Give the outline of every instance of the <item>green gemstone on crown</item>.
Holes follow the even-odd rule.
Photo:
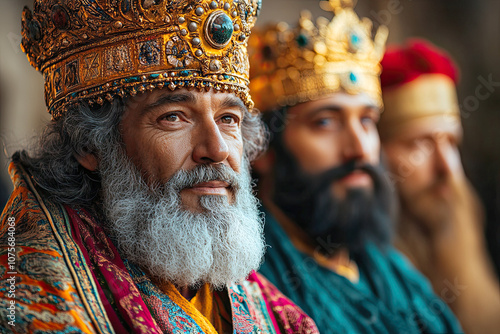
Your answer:
[[[302,34],[300,34],[297,38],[296,40],[298,44],[300,47],[304,47],[308,45],[309,41],[308,37],[306,35]]]
[[[234,30],[233,23],[231,19],[228,15],[221,11],[217,11],[210,16],[207,21],[206,31],[207,39],[213,47],[217,48],[221,48],[228,44],[233,34]]]

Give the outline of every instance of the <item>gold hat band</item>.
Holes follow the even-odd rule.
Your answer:
[[[455,85],[452,79],[445,75],[441,74],[425,74],[412,81],[401,86],[392,88],[388,88],[383,91],[384,111],[378,126],[381,137],[389,137],[396,132],[398,127],[409,121],[425,117],[441,115],[459,118],[460,113],[458,103]]]

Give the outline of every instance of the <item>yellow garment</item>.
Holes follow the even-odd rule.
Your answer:
[[[174,285],[169,282],[163,285],[162,289],[168,296],[174,302],[184,310],[198,325],[205,334],[216,334],[219,332],[215,329],[221,327],[221,321],[220,317],[215,317],[213,311],[214,304],[213,303],[213,293],[210,289],[209,285],[205,284],[197,293],[194,298],[190,301],[183,297]]]
[[[197,293],[190,302],[204,317],[210,321],[218,333],[232,332],[231,315],[226,310],[220,297],[216,292],[211,291],[209,284],[205,284]]]
[[[162,290],[194,320],[200,327],[204,333],[210,334],[232,332],[232,323],[231,316],[224,307],[222,299],[215,295],[215,292],[211,291],[209,283],[204,285],[199,289],[194,297],[189,301],[183,296],[181,294],[173,284],[167,283],[162,286]]]

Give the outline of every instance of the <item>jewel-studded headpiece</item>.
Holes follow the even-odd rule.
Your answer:
[[[253,107],[248,87],[249,68],[247,50],[247,41],[261,6],[261,0],[35,0],[33,13],[26,7],[23,12],[22,47],[32,65],[43,74],[45,82],[45,97],[48,108],[54,120],[63,115],[68,106],[82,100],[100,104],[118,97],[133,96],[139,92],[166,87],[173,89],[180,87],[231,91],[242,99],[249,108]]]
[[[352,0],[329,0],[321,3],[323,9],[336,13],[332,21],[322,17],[318,18],[316,26],[311,20],[310,12],[302,12],[297,29],[291,29],[283,22],[263,30],[255,30],[249,42],[251,69],[251,82],[250,87],[256,107],[264,111],[280,106],[289,106],[316,99],[335,92],[344,91],[350,94],[366,93],[382,107],[382,100],[379,76],[381,70],[379,62],[383,57],[388,31],[384,25],[379,28],[374,40],[372,40],[372,22],[367,19],[360,20],[353,9]]]

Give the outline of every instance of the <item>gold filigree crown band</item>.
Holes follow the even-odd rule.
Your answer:
[[[384,53],[388,30],[382,25],[372,41],[372,22],[367,19],[360,20],[354,11],[350,0],[330,0],[321,2],[323,8],[334,12],[335,16],[331,21],[322,17],[318,18],[317,23],[313,23],[309,12],[302,12],[297,28],[291,28],[284,22],[259,30],[255,30],[249,42],[251,80],[250,88],[256,107],[264,111],[281,106],[289,106],[317,99],[329,94],[342,91],[352,94],[366,93],[382,108],[382,97],[379,78],[381,70],[380,63]]]
[[[33,66],[44,74],[45,86],[45,97],[48,109],[54,119],[60,117],[74,103],[84,100],[92,104],[100,104],[118,97],[133,96],[141,92],[166,87],[173,90],[181,87],[234,92],[250,109],[254,106],[249,93],[249,68],[247,50],[247,41],[261,6],[261,0],[70,0],[62,4],[57,0],[35,0],[33,13],[26,7],[23,12],[22,48]]]

